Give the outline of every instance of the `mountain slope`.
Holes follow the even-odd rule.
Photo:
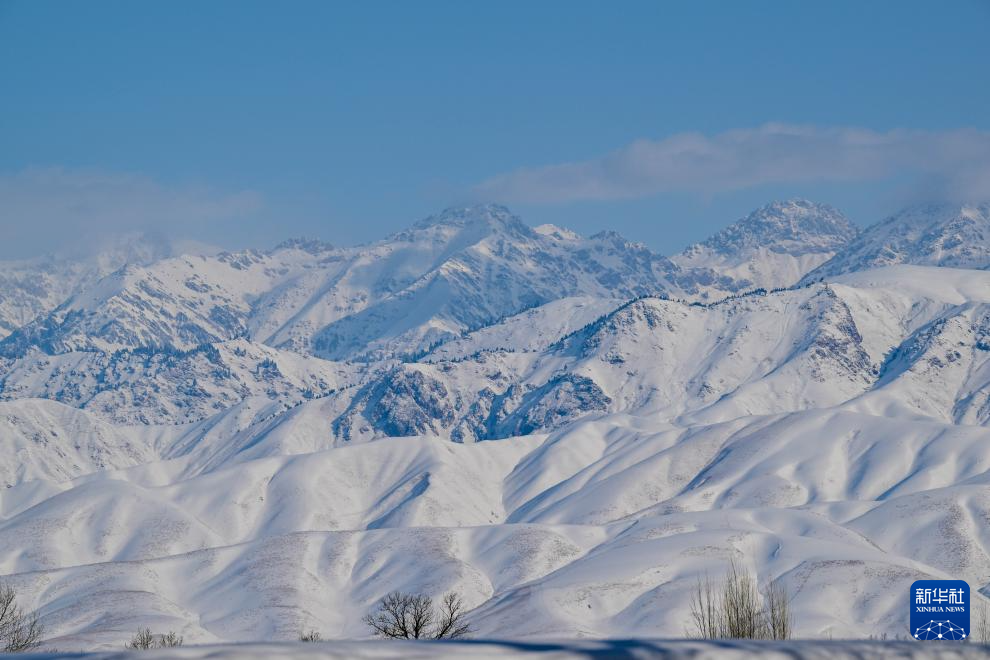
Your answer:
[[[808,282],[823,278],[831,278],[840,274],[896,264],[909,264],[984,269],[990,266],[990,203],[968,205],[930,204],[911,207],[870,227],[831,259],[806,275],[804,281]]]
[[[645,429],[635,417],[619,415],[543,436],[457,446],[436,438],[399,438],[292,457],[276,455],[181,478],[166,464],[82,478],[53,494],[26,484],[7,490],[0,513],[0,568],[39,605],[62,644],[119,644],[142,621],[180,630],[191,641],[217,639],[294,639],[300,629],[316,627],[329,636],[364,636],[360,616],[390,589],[436,593],[457,588],[472,609],[471,620],[483,634],[517,637],[537,635],[677,636],[689,625],[688,599],[698,574],[721,572],[731,556],[764,579],[780,578],[790,587],[799,636],[820,636],[859,621],[891,634],[902,627],[902,592],[915,578],[963,577],[976,586],[990,582],[990,547],[980,525],[952,526],[953,535],[935,534],[960,517],[980,521],[990,514],[986,488],[990,464],[981,430],[824,411],[746,418],[708,427]],[[874,596],[854,599],[856,610],[837,612],[821,594],[847,598],[851,591]],[[81,610],[81,603],[112,616],[94,621]]]
[[[501,207],[491,206],[472,209],[452,209],[417,224],[410,233],[397,235],[404,240],[424,241],[422,234],[455,237],[446,241],[452,247],[435,266],[399,290],[393,291],[376,305],[323,328],[312,340],[315,353],[335,360],[353,356],[381,358],[397,354],[418,352],[513,314],[567,296],[584,295],[625,298],[661,292],[669,286],[665,278],[673,268],[667,260],[615,234],[600,234],[587,239],[559,232],[543,233],[530,229]]]
[[[8,488],[18,483],[41,480],[59,483],[88,473],[136,465],[153,461],[158,458],[153,442],[154,432],[114,427],[82,411],[54,401],[27,399],[14,402],[0,402],[0,436],[4,440],[0,445],[0,488]]]
[[[676,280],[684,290],[709,297],[758,288],[772,289],[792,285],[813,269],[828,260],[855,238],[858,232],[840,212],[829,206],[800,199],[768,204],[702,242],[690,246],[671,260],[685,272]]]
[[[94,254],[61,254],[26,260],[0,262],[0,339],[37,317],[51,311],[72,296],[95,284],[99,280],[127,264],[146,265],[175,254],[185,246],[160,237],[142,234],[122,236]]]
[[[31,397],[52,399],[87,410],[115,424],[177,424],[197,421],[210,417],[251,397],[266,398],[283,410],[304,400],[326,396],[360,382],[362,369],[308,357],[241,340],[227,342],[201,345],[189,351],[164,351],[142,350],[112,352],[78,351],[51,356],[36,350],[0,369],[0,400],[13,400]]]
[[[685,420],[705,423],[744,415],[769,414],[836,405],[855,399],[864,410],[899,410],[944,421],[987,422],[990,408],[983,393],[990,379],[985,362],[990,275],[980,272],[900,266],[896,272],[849,275],[833,284],[741,296],[708,305],[648,297],[621,304],[608,299],[568,298],[537,307],[446,343],[414,362],[334,363],[242,340],[206,345],[187,352],[126,351],[114,353],[76,352],[50,356],[36,351],[0,365],[0,398],[46,397],[83,408],[111,422],[157,424],[200,422],[247,402],[252,412],[238,426],[297,407],[319,408],[326,442],[344,442],[431,433],[469,442],[553,429],[588,415],[628,411],[650,412],[658,421]],[[932,341],[957,327],[956,335]]]

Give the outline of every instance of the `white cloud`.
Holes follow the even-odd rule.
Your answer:
[[[27,255],[57,247],[98,240],[110,234],[129,231],[152,231],[181,236],[194,236],[211,226],[255,214],[262,206],[261,196],[251,191],[224,192],[202,186],[169,186],[139,175],[88,170],[71,170],[59,168],[36,168],[10,174],[0,174],[0,230],[5,239],[3,252],[8,256],[16,254]]]
[[[598,158],[534,168],[526,168],[495,176],[475,186],[473,192],[481,198],[510,202],[545,203],[638,198],[666,192],[684,191],[711,194],[769,184],[812,182],[871,181],[902,175],[920,175],[933,192],[946,196],[972,198],[990,198],[990,132],[968,129],[939,132],[900,130],[881,132],[860,128],[768,124],[757,128],[732,130],[711,136],[695,133],[681,133],[659,140],[642,139]]]

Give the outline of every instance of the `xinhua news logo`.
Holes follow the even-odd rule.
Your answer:
[[[931,641],[963,641],[970,635],[970,589],[968,583],[962,580],[918,580],[913,583],[910,590],[910,625],[912,636],[918,640]]]

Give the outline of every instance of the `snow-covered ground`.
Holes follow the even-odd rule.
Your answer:
[[[990,647],[972,644],[944,643],[836,641],[762,642],[728,641],[716,642],[652,640],[534,640],[523,642],[500,641],[452,642],[366,641],[341,641],[317,643],[272,643],[190,647],[175,649],[126,652],[118,651],[72,654],[43,654],[17,657],[45,660],[68,657],[83,660],[182,659],[195,660],[292,660],[296,659],[359,660],[416,660],[469,658],[475,660],[499,660],[503,658],[545,660],[738,660],[757,658],[771,660],[858,660],[869,659],[926,660],[930,659],[957,660],[984,658],[990,653]]]
[[[342,249],[310,241],[290,241],[271,251],[141,259],[90,283],[53,308],[47,288],[36,319],[18,324],[0,346],[0,573],[43,618],[51,644],[61,649],[118,649],[139,628],[177,631],[191,644],[291,640],[312,629],[329,638],[366,638],[362,617],[389,591],[462,594],[477,636],[498,639],[682,637],[691,627],[689,599],[700,575],[720,575],[731,562],[788,587],[798,636],[815,639],[905,634],[908,585],[918,578],[969,580],[977,609],[990,606],[990,277],[974,246],[963,269],[931,265],[932,245],[954,246],[953,230],[975,237],[987,214],[939,209],[909,244],[889,244],[889,231],[855,232],[833,209],[804,202],[771,204],[697,247],[671,261],[608,232],[588,239],[555,227],[529,228],[498,206],[450,210],[373,245]],[[836,276],[794,284],[824,260],[837,265],[848,248],[861,255],[873,235],[901,251],[888,267],[841,267]],[[758,278],[765,290],[740,291],[743,270]]]

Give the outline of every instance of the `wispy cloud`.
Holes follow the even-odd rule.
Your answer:
[[[251,191],[224,192],[204,186],[166,185],[146,177],[132,174],[56,168],[36,168],[8,174],[0,174],[0,228],[5,236],[5,256],[33,254],[48,249],[100,240],[109,234],[131,231],[152,231],[184,237],[202,234],[204,229],[221,222],[232,221],[257,212],[262,204],[260,195]]]
[[[862,128],[769,124],[757,128],[732,130],[710,136],[699,133],[681,133],[659,140],[639,140],[608,154],[587,160],[518,170],[498,175],[477,184],[472,191],[480,198],[522,203],[559,203],[586,200],[609,200],[639,198],[666,192],[691,192],[713,194],[764,185],[806,182],[853,182],[877,180],[903,175],[918,175],[932,194],[970,199],[990,197],[990,132],[968,129],[938,132],[903,130],[880,132]]]

